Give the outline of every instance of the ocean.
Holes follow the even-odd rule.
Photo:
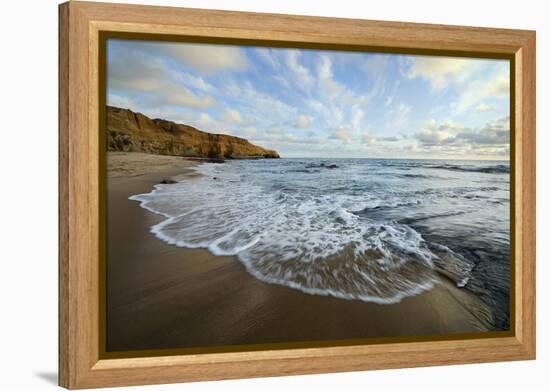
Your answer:
[[[285,158],[261,160],[230,160],[222,164],[204,163],[195,168],[202,176],[170,184],[158,184],[151,193],[131,196],[143,207],[166,218],[150,229],[158,238],[168,243],[187,248],[205,248],[214,254],[236,256],[253,276],[263,281],[287,286],[310,294],[329,295],[344,299],[390,304],[430,289],[442,279],[448,279],[462,289],[467,289],[479,296],[493,312],[493,329],[501,330],[509,329],[510,285],[510,177],[508,161],[403,160],[398,159],[314,159]]]

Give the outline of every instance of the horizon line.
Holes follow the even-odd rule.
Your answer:
[[[484,159],[474,158],[470,159],[464,158],[434,158],[426,157],[428,158],[414,157],[407,158],[403,157],[340,157],[318,156],[308,156],[310,157],[302,156],[280,156],[280,159],[352,159],[387,160],[440,160],[463,161],[501,161],[510,162],[510,158],[496,159]]]

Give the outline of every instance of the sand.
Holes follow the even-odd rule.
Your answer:
[[[236,257],[218,257],[202,249],[185,249],[166,244],[149,232],[150,227],[163,218],[142,209],[137,202],[128,200],[128,196],[151,191],[153,185],[175,176],[192,184],[195,176],[193,166],[200,163],[176,157],[156,156],[137,153],[109,153],[107,244],[107,352],[153,349],[216,347],[223,346],[410,336],[426,336],[487,331],[491,312],[476,296],[466,290],[458,288],[444,278],[431,290],[390,305],[306,294],[294,289],[260,281],[250,275]]]

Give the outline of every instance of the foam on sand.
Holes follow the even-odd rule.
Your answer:
[[[267,189],[230,165],[203,164],[197,168],[203,175],[192,180],[166,185],[157,185],[152,192],[133,196],[129,199],[139,201],[142,207],[165,217],[164,221],[152,227],[151,231],[161,240],[177,246],[191,248],[206,248],[215,255],[236,256],[252,275],[263,281],[287,286],[307,293],[382,303],[395,303],[406,297],[431,289],[437,280],[434,261],[440,258],[418,232],[406,225],[392,221],[382,222],[368,219],[356,213],[366,208],[379,206],[381,200],[335,192],[292,191],[284,186]],[[445,249],[446,257],[451,256],[450,250]],[[461,282],[466,281],[467,276],[461,276]]]

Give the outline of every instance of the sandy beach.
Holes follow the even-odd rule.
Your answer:
[[[467,290],[458,288],[443,276],[433,289],[416,296],[408,297],[396,304],[378,304],[356,300],[345,300],[327,296],[310,295],[291,288],[262,282],[250,275],[236,257],[216,257],[206,250],[178,248],[160,241],[148,230],[163,218],[140,207],[138,202],[129,200],[129,196],[150,191],[154,185],[172,177],[192,183],[195,176],[193,166],[201,163],[180,158],[133,153],[109,152],[108,156],[107,241],[107,352],[152,349],[179,348],[353,339],[379,337],[420,336],[487,331],[490,311],[478,298]]]

